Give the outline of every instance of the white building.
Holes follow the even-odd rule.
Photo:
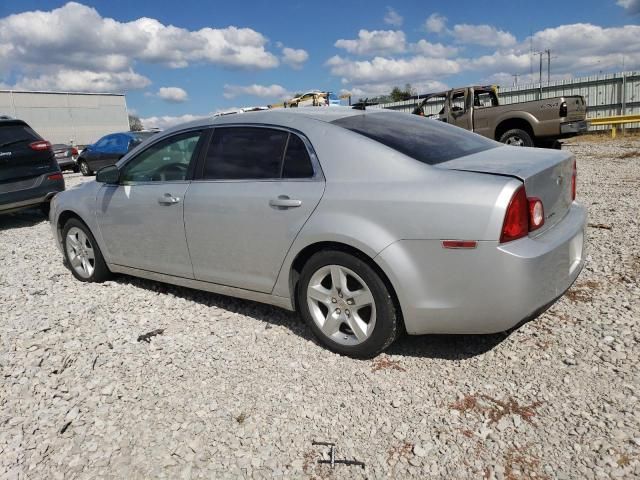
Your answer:
[[[64,92],[48,92],[0,90],[0,115],[7,115],[25,121],[45,139],[53,143],[72,143],[82,146],[93,143],[105,134],[129,130],[128,113],[124,94],[103,94]]]

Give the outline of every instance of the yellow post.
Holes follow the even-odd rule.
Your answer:
[[[616,138],[616,126],[614,126],[616,125],[612,126],[611,134],[611,138],[614,139]]]

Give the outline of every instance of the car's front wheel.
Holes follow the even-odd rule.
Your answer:
[[[64,226],[62,234],[64,255],[66,262],[74,276],[79,280],[85,282],[103,282],[109,278],[110,272],[106,264],[94,237],[86,225],[76,218],[71,218]]]
[[[393,299],[389,290],[380,276],[368,263],[357,257],[343,251],[322,251],[312,256],[303,268],[297,290],[297,304],[304,319],[320,342],[334,352],[357,358],[372,358],[388,347],[397,337],[400,327],[400,319]]]
[[[78,163],[79,169],[83,176],[89,176],[93,173],[89,167],[87,162],[83,159],[82,159],[78,161]]]

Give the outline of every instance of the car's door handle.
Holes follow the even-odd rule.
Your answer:
[[[302,200],[290,199],[290,197],[286,195],[281,195],[275,199],[271,199],[268,204],[272,207],[285,209],[290,208],[300,207],[302,204]]]
[[[181,199],[179,197],[175,197],[171,194],[166,192],[163,196],[158,199],[158,203],[162,205],[171,205],[179,203]]]

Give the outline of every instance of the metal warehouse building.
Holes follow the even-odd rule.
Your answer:
[[[104,135],[112,132],[129,130],[128,114],[125,96],[121,94],[102,94],[63,92],[47,92],[0,90],[0,115],[8,115],[25,121],[45,139],[53,143],[73,143],[77,145],[91,144]]]

